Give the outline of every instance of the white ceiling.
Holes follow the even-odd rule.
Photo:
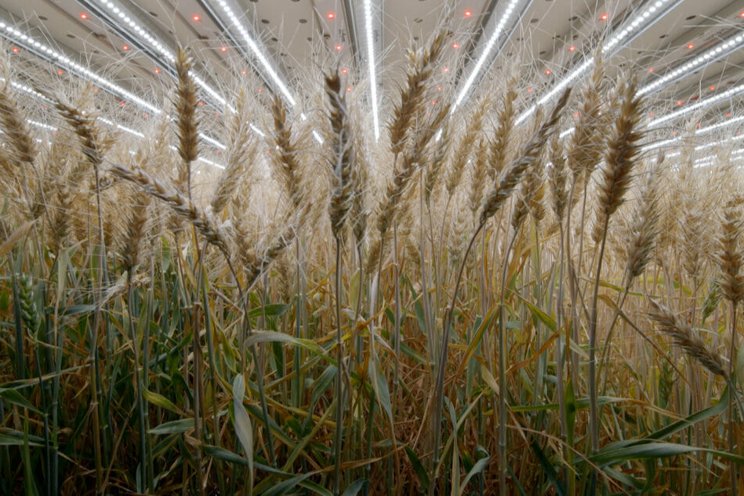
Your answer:
[[[487,59],[488,76],[479,77],[476,81],[495,81],[518,73],[522,109],[527,107],[594,51],[602,38],[647,6],[654,0],[522,0],[519,21],[506,27],[510,38]],[[330,60],[349,73],[349,89],[367,92],[366,37],[362,0],[232,0],[244,24],[254,33],[265,54],[294,95],[302,95],[302,85],[320,73],[320,68]],[[422,44],[444,24],[453,32],[438,84],[443,91],[461,88],[508,0],[471,0],[447,2],[440,0],[372,0],[383,123],[400,85],[406,51],[413,41]],[[137,39],[120,35],[90,8],[101,0],[0,0],[0,18],[82,62],[134,93],[162,103],[170,86],[168,67],[137,48]],[[172,49],[179,43],[189,47],[198,61],[197,71],[209,84],[226,94],[235,80],[247,83],[257,96],[276,90],[261,65],[249,56],[241,40],[227,36],[207,7],[218,0],[116,0],[141,26]],[[744,5],[738,0],[684,0],[614,55],[612,65],[635,72],[642,86],[744,29]],[[651,115],[662,115],[743,82],[744,49],[688,75],[652,95]],[[40,74],[59,79],[73,77],[10,41],[6,46],[19,78],[40,84]],[[736,112],[739,98],[724,101],[698,118],[712,123]],[[101,95],[101,99],[113,99],[123,120],[143,113],[124,98]],[[216,115],[224,109],[217,105],[209,107]],[[205,106],[215,103],[205,94]]]

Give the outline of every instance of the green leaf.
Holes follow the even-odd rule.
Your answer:
[[[302,482],[309,478],[313,474],[309,473],[298,475],[292,477],[273,486],[265,492],[264,492],[262,496],[279,496],[284,494],[288,491],[298,486]]]
[[[647,436],[648,439],[653,439],[658,440],[663,439],[696,423],[718,414],[722,413],[726,410],[728,403],[728,399],[730,392],[727,386],[718,402],[714,405],[691,415],[686,418],[673,423]]]
[[[565,494],[565,490],[559,479],[555,468],[546,455],[538,443],[534,439],[529,443],[532,449],[541,465],[546,476],[555,489],[558,496],[562,496]]]
[[[66,316],[80,315],[87,313],[93,313],[96,309],[96,305],[88,304],[82,304],[78,305],[73,305],[65,307],[60,308],[60,314]]]
[[[245,452],[248,461],[249,473],[249,487],[253,486],[253,433],[250,418],[243,404],[243,399],[245,392],[245,386],[244,379],[242,374],[238,374],[234,377],[232,388],[233,396],[234,422],[236,433]]]
[[[713,453],[724,458],[740,463],[744,463],[744,457],[726,452],[693,446],[674,443],[639,440],[641,441],[614,443],[603,448],[595,454],[589,457],[590,461],[598,465],[602,466],[621,463],[635,459],[653,459],[672,456],[676,456],[691,453],[697,451],[703,451]]]
[[[428,490],[430,482],[427,472],[420,460],[414,451],[408,446],[406,446],[405,451],[412,466],[418,478],[419,483],[424,491]]]
[[[367,485],[368,481],[365,479],[358,479],[346,488],[342,495],[343,496],[355,496]]]
[[[526,305],[532,314],[534,318],[540,321],[548,328],[553,332],[557,332],[557,324],[554,318],[546,313],[542,310],[533,304],[517,294],[519,297]]]
[[[163,423],[149,430],[148,433],[156,435],[160,435],[182,433],[194,429],[194,418],[187,418]]]
[[[375,357],[369,360],[368,373],[378,402],[386,413],[391,422],[393,420],[390,396],[387,382],[384,376],[377,370]]]
[[[317,403],[320,398],[325,392],[334,382],[338,368],[334,365],[328,365],[321,374],[314,382],[312,387],[311,404],[311,411]]]
[[[325,350],[319,345],[313,341],[305,339],[296,338],[287,334],[271,331],[253,331],[250,337],[247,338],[246,342],[247,346],[251,346],[255,344],[271,342],[275,342],[294,345],[304,348],[313,353],[319,355],[327,355]]]
[[[185,412],[184,412],[168,399],[161,395],[157,393],[150,391],[146,389],[143,389],[142,393],[147,402],[151,403],[157,406],[178,414],[184,417],[186,416]]]
[[[491,459],[490,455],[485,457],[480,459],[475,463],[462,482],[459,494],[461,496],[465,494],[465,490],[470,480],[475,476],[480,473],[485,469]]]
[[[265,316],[268,317],[278,317],[284,315],[290,307],[290,305],[284,304],[269,304],[253,308],[248,312],[249,317],[254,318]]]
[[[10,403],[32,411],[36,413],[42,413],[31,403],[18,391],[14,389],[0,389],[0,398]]]
[[[37,436],[28,435],[26,440],[24,439],[25,433],[7,429],[0,433],[0,446],[23,446],[27,444],[30,446],[39,447],[44,445],[44,439]]]

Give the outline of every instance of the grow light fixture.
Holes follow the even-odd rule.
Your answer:
[[[727,55],[744,44],[744,34],[740,34],[710,49],[705,52],[666,74],[655,81],[639,89],[638,94],[641,96],[653,91],[657,90],[669,83],[683,77],[692,71],[702,66],[707,65]]]
[[[500,18],[475,65],[471,71],[464,85],[460,91],[453,105],[452,110],[462,103],[469,92],[477,77],[486,62],[489,58],[493,49],[508,23],[512,22],[512,18],[518,5],[520,4],[521,0],[509,0],[508,4],[502,13]],[[525,5],[529,3],[529,0]]]
[[[158,65],[171,68],[176,60],[174,52],[166,46],[135,21],[133,16],[124,9],[111,0],[78,0],[84,5],[104,19],[116,32],[153,58]],[[218,104],[223,107],[228,106],[231,111],[235,111],[222,96],[192,69],[189,74],[197,85],[202,89]]]
[[[221,20],[222,18],[212,6],[213,3],[219,6],[219,10],[226,16],[229,21],[228,25],[223,27],[231,27],[237,31],[242,39],[256,58],[260,63],[270,78],[291,106],[296,105],[296,101],[285,83],[273,67],[254,39],[240,20],[233,9],[226,0],[202,0],[202,3],[206,9],[213,13],[216,19]],[[226,29],[228,33],[231,31]],[[237,45],[242,48],[239,44]]]
[[[32,38],[4,21],[0,19],[0,35],[11,41],[20,45],[42,58],[62,67],[66,70],[91,81],[112,93],[131,101],[150,112],[157,115],[161,113],[160,109],[109,80],[72,60],[62,53]]]
[[[372,0],[364,0],[364,14],[367,49],[367,58],[370,86],[370,96],[372,109],[374,129],[375,141],[379,140],[380,133],[379,118],[379,113],[377,95],[377,83],[373,32],[372,19]]]
[[[653,120],[648,123],[648,127],[651,128],[657,127],[664,123],[689,113],[715,104],[739,94],[744,93],[744,84],[729,89],[716,95],[699,101],[694,104],[685,107]]]
[[[680,4],[683,0],[655,0],[644,10],[625,23],[624,27],[612,35],[601,47],[602,54],[607,57],[611,57],[623,46],[631,41]],[[544,105],[587,71],[594,65],[595,60],[593,56],[588,58],[581,64],[570,72],[547,93],[537,100],[537,102],[520,114],[515,121],[518,126],[534,113],[538,106]]]

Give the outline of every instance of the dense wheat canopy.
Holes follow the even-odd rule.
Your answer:
[[[744,205],[741,138],[744,48],[744,6],[727,0],[446,0],[0,0],[0,494],[488,495],[493,494],[737,494],[744,489],[740,333],[744,295]]]

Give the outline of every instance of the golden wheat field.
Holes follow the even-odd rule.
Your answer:
[[[731,1],[691,22],[707,43],[674,38],[683,55],[650,62],[620,49],[672,17],[704,7],[696,0],[661,0],[581,3],[556,0],[566,12],[583,12],[595,30],[562,49],[562,64],[546,69],[529,50],[530,1],[439,2],[426,19],[426,33],[397,40],[398,62],[388,73],[379,67],[392,56],[366,39],[382,1],[313,2],[316,15],[328,26],[354,9],[360,63],[349,65],[345,46],[332,37],[314,42],[314,55],[285,87],[260,75],[273,63],[256,55],[248,66],[247,33],[220,47],[232,76],[213,83],[206,54],[180,29],[162,44],[136,23],[149,2],[65,1],[77,24],[105,22],[130,44],[106,68],[95,65],[95,50],[66,53],[50,32],[6,14],[11,2],[0,2],[0,302],[0,494],[365,495],[736,495],[744,490],[742,307],[744,302],[744,179],[739,145],[740,73],[744,12]],[[204,1],[172,6],[192,26],[221,18],[232,7],[248,14],[248,2]],[[489,10],[504,42],[463,56],[470,22]],[[117,70],[160,53],[153,81],[116,79]],[[694,95],[679,101],[668,85],[686,77]],[[549,18],[539,28],[553,35]]]

